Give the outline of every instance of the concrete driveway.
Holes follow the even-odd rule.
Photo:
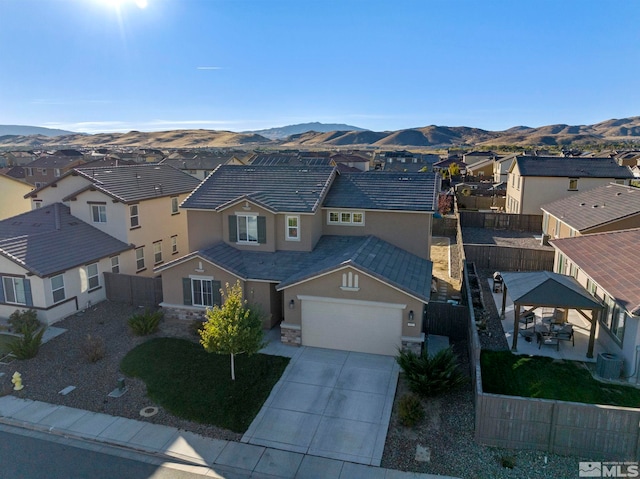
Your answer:
[[[266,353],[282,354],[293,350],[292,359],[280,380],[275,386],[266,402],[243,437],[242,442],[317,456],[376,466],[380,466],[395,394],[399,369],[393,357],[308,347],[294,348],[277,344],[271,352],[268,346]]]

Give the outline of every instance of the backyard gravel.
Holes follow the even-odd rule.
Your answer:
[[[54,325],[68,331],[42,345],[36,358],[0,366],[0,394],[13,394],[20,397],[176,427],[210,437],[236,441],[240,441],[241,435],[224,429],[183,420],[168,413],[160,407],[157,415],[146,418],[140,417],[140,411],[147,406],[157,406],[146,395],[146,387],[142,381],[126,377],[127,392],[120,398],[107,397],[123,375],[119,370],[120,362],[127,352],[150,337],[137,337],[129,332],[126,322],[128,317],[139,309],[124,305],[105,301],[88,310],[84,314],[72,316]],[[547,455],[543,452],[517,451],[481,446],[473,441],[474,419],[472,386],[468,385],[438,398],[423,400],[426,418],[414,428],[402,427],[397,418],[397,406],[394,406],[381,467],[401,470],[455,476],[463,478],[544,478],[553,479],[578,477],[578,458]],[[83,355],[81,346],[88,336],[103,338],[106,348],[106,357],[95,363],[89,363]],[[160,331],[151,337],[165,336],[180,337],[198,341],[187,323],[162,321]],[[464,371],[469,371],[467,348],[465,342],[454,345]],[[15,370],[22,374],[25,387],[24,391],[12,391],[11,376]],[[416,445],[427,447],[431,455],[429,463],[415,461]],[[395,403],[408,389],[401,377]],[[503,468],[501,462],[502,458],[512,458],[515,465],[514,469]],[[71,384],[77,388],[65,396],[57,393]]]

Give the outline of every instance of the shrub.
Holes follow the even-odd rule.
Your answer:
[[[160,322],[163,316],[162,310],[151,311],[146,309],[145,312],[133,315],[128,319],[128,324],[133,333],[140,336],[152,334],[157,331]]]
[[[37,312],[32,309],[27,310],[15,310],[10,316],[8,321],[13,331],[20,334],[24,334],[24,331],[28,330],[34,333],[41,325],[41,324],[37,317]]]
[[[45,328],[40,328],[40,329],[28,327],[23,327],[22,333],[22,337],[16,339],[10,342],[9,348],[14,355],[19,359],[29,359],[36,356],[40,347]]]
[[[516,465],[516,461],[515,457],[511,456],[502,456],[501,459],[501,464],[503,468],[513,469]]]
[[[399,399],[398,408],[399,419],[402,424],[407,427],[412,427],[414,426],[423,419],[425,414],[419,397],[414,394],[405,394]]]
[[[411,391],[422,396],[435,396],[462,384],[465,379],[457,367],[457,358],[452,349],[447,348],[430,357],[426,354],[418,355],[411,351],[400,351],[396,359],[398,363],[404,372]]]
[[[86,360],[91,363],[95,363],[100,360],[105,356],[105,349],[104,340],[100,337],[92,337],[91,335],[87,335],[85,342],[81,346],[82,352]]]

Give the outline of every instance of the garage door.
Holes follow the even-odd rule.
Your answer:
[[[341,300],[319,298],[315,299],[301,298],[302,316],[302,344],[308,346],[389,355],[396,355],[401,342],[402,315],[405,305],[395,305],[387,303]]]

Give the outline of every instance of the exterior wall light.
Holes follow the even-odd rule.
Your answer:
[[[295,307],[295,303],[294,299],[291,299],[289,303],[289,309],[293,310]]]
[[[413,322],[414,318],[414,311],[412,310],[410,310],[408,314],[408,320],[411,322]]]

